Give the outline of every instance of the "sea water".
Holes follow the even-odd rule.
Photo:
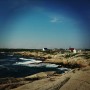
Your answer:
[[[0,59],[0,77],[23,77],[34,74],[41,72],[52,71],[56,71],[58,73],[64,73],[64,71],[68,71],[70,69],[66,68],[60,68],[58,67],[59,65],[47,63],[44,63],[40,60],[30,59],[21,57],[19,58],[15,56],[11,56],[10,54],[10,56],[3,58],[5,59]]]

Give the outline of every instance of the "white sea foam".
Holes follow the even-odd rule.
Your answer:
[[[19,61],[14,64],[15,65],[27,65],[35,63],[41,63],[43,61],[33,59],[29,59],[23,58],[18,58],[23,61]]]
[[[33,60],[35,59],[31,59],[23,58],[18,58],[21,60]]]
[[[57,68],[62,71],[66,71],[71,70],[69,68],[65,68],[61,67],[63,68]]]
[[[55,68],[59,66],[60,65],[52,64],[46,64],[46,67],[50,67]]]
[[[26,61],[28,62],[18,62],[13,65],[21,65],[31,67],[39,67],[52,68],[56,68],[60,65],[46,63],[40,63],[40,61],[34,61],[36,62],[30,61]],[[39,62],[39,63],[38,64],[38,62]]]
[[[35,63],[31,64],[27,64],[27,66],[32,67],[42,67],[51,68],[55,68],[59,66],[60,65],[46,63]]]

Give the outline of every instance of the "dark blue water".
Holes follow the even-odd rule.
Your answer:
[[[64,73],[64,71],[67,71],[65,70],[61,70],[57,68],[53,67],[54,68],[50,67],[52,68],[48,67],[50,68],[44,67],[31,67],[19,65],[14,65],[14,63],[21,61],[17,56],[8,56],[2,59],[0,59],[0,78],[9,77],[23,77],[34,74],[41,72],[52,71],[56,71],[56,73]]]

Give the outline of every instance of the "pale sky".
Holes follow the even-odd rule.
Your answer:
[[[90,1],[88,0],[74,0],[72,3],[72,0],[30,0],[0,0],[0,48],[41,48],[45,47],[50,48],[69,48],[71,45],[71,47],[80,48],[90,48],[90,6]]]

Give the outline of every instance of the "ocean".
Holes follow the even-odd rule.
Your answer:
[[[11,77],[23,77],[35,74],[41,72],[52,71],[56,71],[56,73],[63,73],[68,70],[71,70],[67,68],[60,68],[59,65],[47,63],[43,63],[41,60],[37,60],[28,58],[20,57],[12,55],[8,55],[6,56],[4,57],[6,58],[0,58],[0,78]]]

